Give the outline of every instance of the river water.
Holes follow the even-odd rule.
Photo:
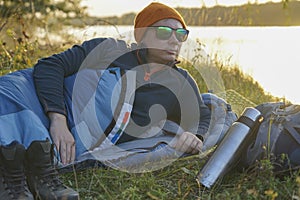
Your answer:
[[[218,58],[229,64],[236,64],[246,73],[252,76],[266,91],[275,96],[280,97],[284,97],[294,103],[300,104],[300,26],[292,26],[288,27],[189,27],[190,32],[189,39],[192,43],[197,44],[195,40],[199,40],[205,47],[205,51],[210,55],[218,55]],[[82,40],[90,39],[94,37],[113,37],[126,38],[126,40],[132,40],[132,26],[93,26],[88,27],[83,30],[72,30],[71,33],[77,36],[78,39]]]

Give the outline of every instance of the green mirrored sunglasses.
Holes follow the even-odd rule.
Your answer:
[[[161,40],[168,40],[171,36],[174,30],[176,38],[179,42],[183,42],[187,40],[189,32],[188,30],[183,28],[179,28],[175,29],[167,26],[150,26],[150,28],[155,28],[156,32],[156,37]]]

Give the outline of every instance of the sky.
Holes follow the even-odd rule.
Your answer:
[[[88,8],[88,13],[93,16],[120,16],[123,14],[133,12],[138,12],[152,2],[154,2],[150,0],[82,0],[82,5],[87,6]],[[248,3],[263,3],[270,2],[271,0],[156,0],[156,2],[160,2],[173,7],[197,7],[201,8],[204,4],[207,8],[215,5],[223,5],[227,6],[236,5],[240,5]],[[279,2],[283,0],[272,0],[274,2]]]

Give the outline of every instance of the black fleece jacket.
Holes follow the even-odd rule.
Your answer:
[[[141,65],[138,61],[137,54],[137,50],[134,43],[130,48],[124,41],[108,38],[97,38],[85,42],[80,45],[75,45],[71,48],[59,54],[55,54],[46,58],[40,59],[34,67],[34,81],[39,99],[46,113],[51,111],[66,115],[63,90],[64,84],[64,78],[77,72],[83,68],[98,68],[119,67],[125,70],[135,70],[137,75],[136,82],[136,90],[134,100],[133,108],[128,126],[119,141],[119,143],[132,140],[149,128],[162,120],[170,120],[179,124],[187,131],[191,131],[200,136],[207,132],[210,121],[210,110],[203,102],[197,86],[193,78],[184,70],[174,65],[151,75],[150,79],[145,79],[145,64]],[[195,130],[195,121],[197,125]]]

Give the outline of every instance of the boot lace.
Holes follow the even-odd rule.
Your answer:
[[[26,183],[24,171],[22,170],[14,170],[10,169],[4,170],[4,168],[2,166],[1,169],[0,169],[4,179],[4,184],[6,188],[5,188],[8,192],[8,193],[12,198],[13,199],[18,199],[18,197],[22,195],[26,195],[26,197],[28,192],[29,192],[26,187]]]
[[[59,190],[67,188],[59,178],[59,176],[58,172],[55,168],[51,163],[50,163],[43,166],[36,166],[37,172],[34,174],[37,174],[40,179],[41,180],[47,184],[53,192],[54,191]]]

